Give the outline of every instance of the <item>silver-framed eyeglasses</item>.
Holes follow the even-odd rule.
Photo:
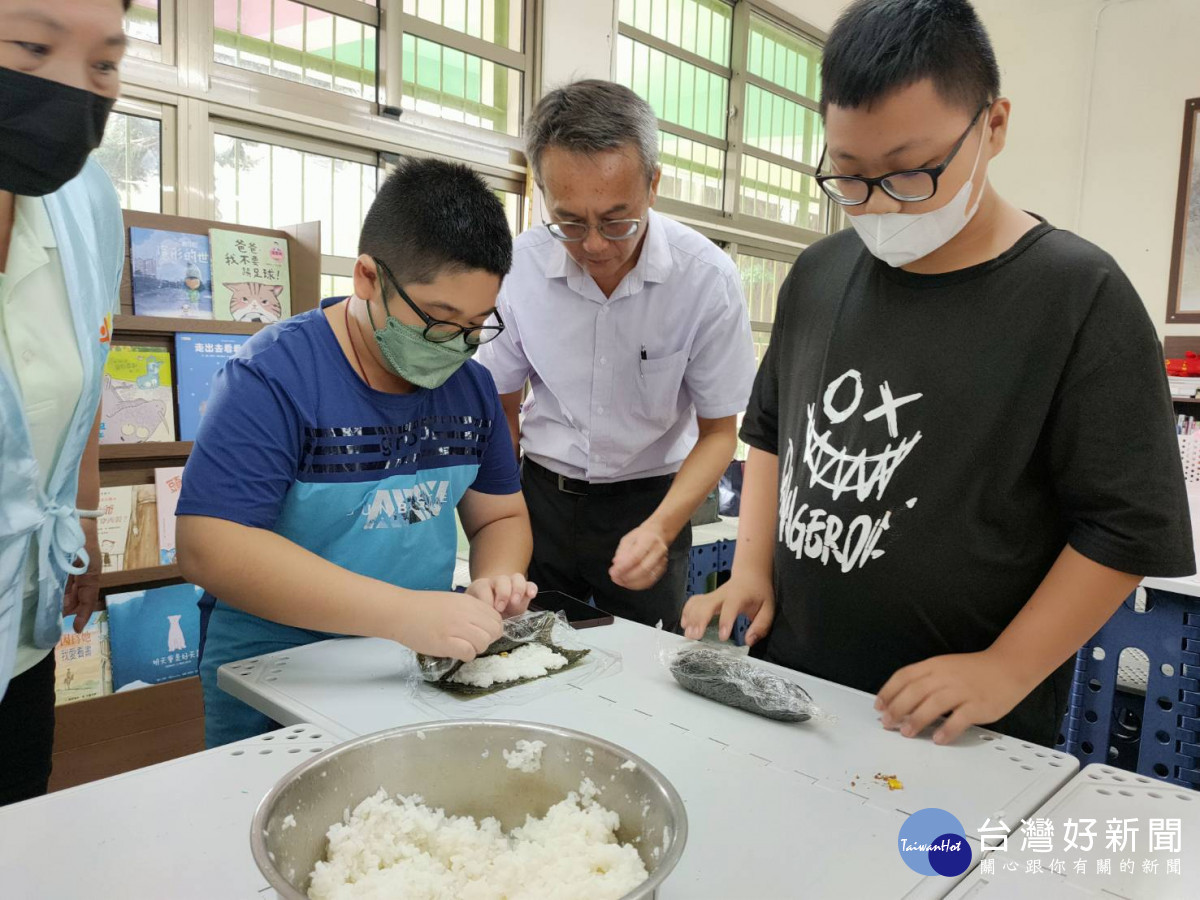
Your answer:
[[[593,228],[605,239],[611,241],[622,241],[631,239],[639,233],[645,220],[640,217],[630,219],[619,219],[603,221],[595,225],[581,222],[544,222],[545,226],[554,238],[562,242],[582,242]]]

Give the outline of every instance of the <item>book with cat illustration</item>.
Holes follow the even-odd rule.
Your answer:
[[[228,359],[232,358],[250,337],[243,335],[229,335],[176,333],[176,370],[178,386],[179,420],[179,440],[193,442],[206,409],[210,393],[212,379]]]
[[[155,484],[157,504],[159,551],[160,549],[159,565],[168,565],[176,562],[176,510],[182,485],[184,467],[155,468]]]
[[[105,365],[102,386],[100,444],[175,441],[174,403],[169,352],[158,348],[121,345],[113,345]]]
[[[198,670],[200,619],[198,603],[203,591],[190,583],[108,595],[107,600],[114,691],[122,691],[196,675]]]
[[[107,611],[101,610],[93,614],[85,628],[77,635],[74,630],[75,615],[63,618],[61,638],[55,649],[55,683],[56,705],[94,698],[112,693],[112,678]]]
[[[131,284],[134,313],[140,315],[213,319],[213,299],[209,241],[208,236],[132,227],[130,233]]]
[[[287,239],[211,228],[210,235],[214,292],[214,312],[217,319],[226,321],[272,323],[288,317],[291,313],[290,276]]]

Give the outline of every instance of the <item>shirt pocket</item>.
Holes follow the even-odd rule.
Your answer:
[[[687,349],[663,357],[639,359],[635,384],[635,410],[641,418],[658,425],[670,425],[674,420],[678,410],[680,389],[688,361]]]

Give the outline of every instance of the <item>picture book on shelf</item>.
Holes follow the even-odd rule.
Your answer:
[[[232,358],[250,337],[245,335],[230,335],[178,333],[176,337],[176,366],[179,412],[178,432],[180,441],[194,441],[206,408],[211,388],[212,378],[228,359]]]
[[[111,648],[113,690],[118,691],[147,686],[197,675],[200,616],[197,603],[204,591],[195,585],[183,584],[159,588],[107,595],[109,637]]]
[[[158,521],[158,538],[160,554],[159,565],[167,565],[174,563],[176,559],[176,509],[182,484],[183,467],[172,467],[155,469],[155,483]]]
[[[214,293],[213,309],[216,319],[228,321],[274,323],[291,315],[290,276],[287,239],[218,229],[210,229]]]
[[[170,355],[168,350],[115,344],[110,350],[104,369],[101,406],[100,444],[108,444],[175,441],[175,430]]]
[[[55,649],[55,683],[56,705],[94,698],[112,693],[112,678],[107,611],[101,610],[93,614],[84,630],[79,635],[74,632],[75,616],[65,616],[62,626],[62,636]]]
[[[134,487],[129,485],[100,488],[99,509],[101,514],[97,522],[98,541],[102,557],[102,572],[122,571],[125,567],[125,556],[132,524]]]
[[[154,484],[140,484],[133,487],[132,512],[124,559],[124,570],[130,570],[157,567],[161,556],[158,535],[156,488]]]
[[[208,236],[135,227],[130,229],[131,283],[133,304],[135,315],[213,319],[213,299],[209,241]]]

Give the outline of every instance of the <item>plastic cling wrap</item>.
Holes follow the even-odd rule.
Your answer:
[[[698,642],[662,650],[661,658],[677,682],[686,689],[724,704],[781,721],[802,722],[822,715],[810,695],[800,686],[761,667],[751,660],[714,646]]]
[[[524,647],[539,644],[566,660],[556,668],[535,675],[495,682],[486,686],[463,682],[455,678],[464,672],[464,663],[456,660],[418,654],[418,662],[423,680],[449,692],[477,696],[486,695],[518,686],[570,669],[583,660],[591,650],[578,644],[574,631],[561,613],[540,611],[521,614],[505,621],[503,636],[491,644],[478,660],[510,655]]]

